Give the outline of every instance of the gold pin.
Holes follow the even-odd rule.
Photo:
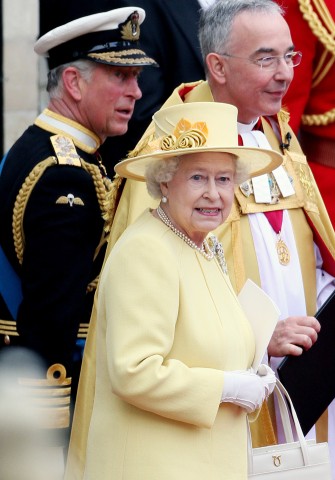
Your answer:
[[[66,196],[61,196],[56,200],[56,204],[69,204],[70,207],[74,206],[72,205],[77,205],[84,206],[84,204],[83,200],[79,197],[74,197],[74,195],[70,193]]]

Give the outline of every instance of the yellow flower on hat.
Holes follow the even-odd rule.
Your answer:
[[[197,122],[192,125],[192,127],[193,129],[201,131],[207,138],[208,134],[208,128],[206,122],[204,122],[200,121],[202,122]]]
[[[191,122],[183,118],[176,124],[176,125],[173,135],[177,138],[184,133],[189,130],[190,130],[192,125]]]
[[[176,138],[188,131],[193,130],[198,130],[204,134],[207,138],[208,132],[208,130],[206,122],[201,121],[195,122],[193,125],[191,122],[184,118],[182,118],[177,124],[173,133]]]
[[[166,150],[171,150],[175,149],[175,147],[177,139],[175,135],[171,134],[162,138],[160,142],[160,146],[161,150],[168,151]]]
[[[182,134],[177,140],[175,147],[176,149],[183,148],[198,148],[204,145],[205,145],[206,141],[207,140],[205,135],[200,131],[192,128],[188,131]]]
[[[188,119],[182,118],[176,125],[173,134],[170,134],[162,138],[160,142],[160,148],[165,151],[169,150],[189,148],[197,148],[204,145],[206,143],[208,132],[207,123],[202,121],[195,122],[193,125]]]

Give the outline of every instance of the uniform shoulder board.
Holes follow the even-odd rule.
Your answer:
[[[74,144],[71,138],[63,135],[53,135],[50,139],[54,149],[57,158],[58,164],[63,165],[68,165],[82,167],[80,157],[77,152]]]

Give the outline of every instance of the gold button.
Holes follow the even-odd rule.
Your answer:
[[[6,345],[10,345],[11,342],[10,337],[9,335],[5,335],[4,338],[4,342]]]

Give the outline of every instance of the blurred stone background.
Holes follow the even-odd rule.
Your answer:
[[[2,13],[2,111],[1,154],[5,152],[21,134],[29,124],[33,122],[37,114],[46,105],[45,84],[40,84],[39,77],[44,81],[46,74],[46,63],[44,59],[40,60],[33,50],[33,46],[38,36],[39,22],[39,0],[0,0]]]

